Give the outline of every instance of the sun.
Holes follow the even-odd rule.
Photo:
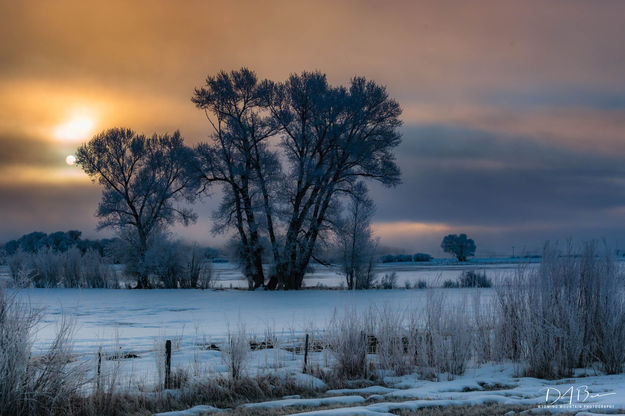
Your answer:
[[[57,127],[55,131],[55,136],[59,139],[65,141],[76,142],[84,140],[92,133],[95,123],[92,117],[84,115],[80,115],[73,118],[67,122]]]
[[[73,155],[69,155],[65,158],[65,163],[66,161],[67,165],[72,166],[75,164],[76,160],[75,156]]]

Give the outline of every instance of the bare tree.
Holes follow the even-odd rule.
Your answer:
[[[196,90],[193,99],[197,106],[205,110],[213,131],[212,142],[197,147],[200,169],[205,183],[223,183],[227,189],[218,216],[225,226],[236,228],[241,241],[244,271],[255,288],[263,283],[261,238],[266,237],[270,243],[274,266],[267,288],[300,289],[309,262],[313,255],[318,238],[332,229],[340,198],[352,193],[359,179],[372,179],[389,186],[398,185],[400,173],[391,150],[400,143],[399,127],[401,110],[397,102],[389,98],[385,88],[363,78],[354,78],[349,88],[329,86],[325,75],[318,72],[293,75],[284,83],[259,82],[251,71],[244,69],[229,74],[223,73],[207,78],[206,87]]]
[[[78,149],[76,153],[76,162],[93,179],[103,186],[102,198],[96,214],[100,219],[99,228],[112,227],[128,240],[140,264],[156,234],[175,222],[180,222],[186,225],[197,218],[190,209],[176,203],[183,197],[190,202],[196,196],[193,190],[195,186],[194,177],[187,170],[194,153],[184,145],[182,135],[177,131],[172,135],[153,135],[150,139],[129,129],[113,128],[100,133]],[[137,288],[149,288],[150,284],[147,273],[140,268],[137,271],[138,279]]]
[[[385,88],[359,77],[353,78],[349,88],[328,86],[326,76],[318,72],[300,74],[292,76],[284,83],[272,86],[269,106],[275,120],[281,127],[282,148],[290,169],[286,176],[289,180],[285,187],[286,214],[284,242],[276,261],[275,274],[267,286],[271,288],[297,289],[301,287],[305,272],[314,250],[317,239],[331,220],[331,208],[342,195],[351,194],[358,179],[372,179],[389,186],[398,185],[400,173],[391,150],[401,142],[397,129],[401,124],[399,117],[401,110],[397,102],[389,98]]]
[[[280,173],[280,166],[275,155],[268,150],[267,139],[276,133],[275,122],[267,116],[266,106],[262,104],[265,87],[259,83],[255,74],[247,69],[243,68],[229,73],[221,72],[215,76],[208,76],[204,87],[195,90],[192,100],[198,108],[203,109],[211,126],[212,134],[210,142],[201,144],[196,147],[197,160],[196,169],[205,185],[216,183],[222,185],[224,196],[220,207],[215,216],[217,220],[213,232],[221,232],[228,228],[236,228],[240,241],[240,257],[251,289],[263,286],[265,278],[262,265],[261,222],[259,218],[259,210],[265,200],[267,206],[272,206],[269,202],[272,182]],[[272,223],[269,228],[270,237],[275,240]],[[268,216],[268,221],[272,221],[272,216]]]
[[[376,244],[372,237],[370,221],[374,211],[373,201],[368,197],[366,186],[362,183],[358,183],[351,195],[347,217],[343,219],[337,228],[336,235],[341,253],[342,271],[345,275],[348,289],[369,289],[375,280],[374,263]]]

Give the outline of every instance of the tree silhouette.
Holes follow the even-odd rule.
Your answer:
[[[441,247],[444,251],[444,252],[452,254],[456,257],[458,261],[462,262],[466,261],[468,256],[474,256],[476,248],[474,240],[467,238],[466,234],[455,235],[454,233],[449,235],[445,236],[441,243]]]
[[[103,186],[102,198],[96,214],[100,219],[99,228],[111,227],[117,230],[120,236],[128,240],[136,258],[141,263],[154,238],[166,227],[176,222],[180,222],[186,225],[197,218],[191,210],[175,203],[183,196],[189,201],[194,200],[195,179],[187,170],[193,159],[193,151],[185,146],[178,130],[172,135],[154,135],[148,138],[129,129],[113,128],[96,135],[88,142],[79,147],[76,153],[76,163],[93,179]],[[135,271],[138,275],[137,288],[150,288],[147,273],[139,269]]]
[[[351,195],[360,179],[371,179],[392,187],[399,183],[400,174],[392,151],[400,142],[399,128],[401,110],[397,102],[389,98],[385,88],[359,77],[352,79],[349,88],[329,86],[325,75],[318,72],[306,72],[292,76],[285,82],[258,81],[252,72],[244,68],[227,74],[222,72],[215,77],[208,77],[205,87],[196,90],[192,100],[199,108],[205,110],[213,131],[212,141],[196,148],[205,185],[218,181],[228,187],[218,216],[226,226],[235,227],[240,238],[246,273],[255,286],[262,284],[261,238],[268,239],[274,264],[267,288],[300,289],[308,265],[314,253],[318,238],[332,229],[332,222],[338,212],[341,198]]]

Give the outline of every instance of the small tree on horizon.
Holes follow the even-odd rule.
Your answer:
[[[450,234],[444,237],[441,243],[441,247],[444,252],[452,254],[456,257],[459,262],[467,261],[467,257],[475,255],[476,246],[474,240],[467,237],[465,233],[457,235],[455,234]]]

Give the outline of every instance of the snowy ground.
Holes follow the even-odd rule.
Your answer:
[[[425,407],[471,406],[495,403],[501,405],[519,405],[528,409],[521,413],[564,413],[585,416],[600,414],[622,414],[625,408],[625,376],[598,376],[581,373],[577,376],[566,380],[550,381],[515,377],[516,370],[512,364],[483,366],[468,370],[464,375],[451,380],[432,381],[422,380],[414,375],[399,377],[388,377],[384,379],[385,386],[375,385],[363,388],[328,390],[322,397],[312,398],[289,397],[285,399],[242,405],[251,409],[290,409],[289,415],[392,415],[399,411],[416,411]],[[176,416],[219,413],[229,409],[217,409],[206,406],[198,406],[187,411],[169,412],[160,415]],[[318,410],[324,406],[331,406],[329,410]],[[505,415],[517,414],[511,411]]]
[[[93,372],[98,350],[103,350],[102,372],[117,371],[128,388],[159,383],[162,379],[162,352],[166,338],[173,341],[172,367],[186,369],[193,377],[210,377],[227,372],[220,352],[212,347],[220,346],[228,331],[238,331],[243,322],[247,333],[260,342],[268,336],[275,340],[274,348],[249,351],[246,372],[290,375],[304,386],[327,390],[321,380],[302,373],[303,357],[301,346],[306,333],[310,334],[312,343],[327,326],[334,312],[349,309],[364,310],[372,305],[402,311],[423,307],[431,293],[444,292],[450,306],[470,299],[478,293],[484,305],[493,298],[494,289],[455,289],[343,291],[339,290],[309,290],[285,292],[226,290],[150,290],[146,291],[95,289],[24,289],[17,292],[19,296],[45,311],[45,319],[38,329],[36,348],[44,348],[51,339],[61,317],[70,317],[76,321],[75,353]],[[556,382],[517,377],[513,364],[472,366],[464,375],[449,381],[443,374],[440,381],[425,381],[415,375],[383,378],[380,383],[363,389],[328,391],[318,399],[288,398],[282,401],[250,404],[259,408],[289,407],[294,413],[307,411],[311,414],[350,414],[377,415],[435,405],[460,405],[490,403],[531,405],[536,407],[551,404],[560,392],[562,396],[549,411],[585,412],[607,412],[625,408],[625,376],[605,376],[595,373]],[[428,266],[391,264],[381,266],[380,273],[397,272],[400,284],[425,280],[429,286],[439,286],[443,280],[455,280],[466,267],[451,265]],[[483,270],[496,283],[514,274],[516,264],[471,264],[470,269]],[[245,287],[238,272],[229,265],[216,265],[215,276],[219,287]],[[335,271],[317,268],[316,273],[307,278],[307,286],[339,286],[343,279]],[[310,366],[329,367],[333,356],[326,350],[310,353]],[[185,414],[203,414],[211,412],[209,407],[200,407]],[[329,410],[314,410],[329,405],[336,408]],[[121,360],[108,360],[114,356],[125,358]],[[551,394],[546,402],[547,388]]]
[[[487,365],[471,370],[451,381],[434,381],[421,380],[413,375],[401,377],[388,377],[383,380],[388,387],[374,386],[357,389],[328,390],[327,395],[332,397],[316,400],[292,399],[247,405],[258,408],[266,407],[295,406],[315,407],[323,404],[320,400],[348,405],[342,409],[335,409],[324,411],[311,411],[300,414],[315,415],[361,414],[366,415],[389,415],[391,411],[404,410],[416,410],[424,407],[476,405],[490,403],[513,405],[532,405],[538,410],[545,409],[555,412],[587,412],[591,410],[616,411],[625,408],[625,375],[601,377],[589,375],[558,381],[548,381],[530,378],[517,378],[513,365]]]
[[[491,259],[476,259],[460,265],[454,261],[443,261],[439,259],[433,262],[421,263],[391,263],[379,264],[376,269],[379,278],[385,274],[395,272],[397,276],[397,287],[404,287],[407,282],[412,286],[423,280],[430,287],[440,287],[445,280],[456,280],[465,270],[472,270],[484,273],[495,282],[511,277],[518,270],[519,264],[512,259],[505,258],[495,261]],[[339,288],[346,284],[343,276],[339,272],[339,268],[335,266],[326,266],[313,264],[314,273],[307,275],[304,281],[304,287],[311,288],[321,287],[326,288]],[[224,288],[247,288],[247,284],[240,272],[229,263],[213,263],[214,286]],[[537,267],[537,263],[528,263],[526,267]]]

